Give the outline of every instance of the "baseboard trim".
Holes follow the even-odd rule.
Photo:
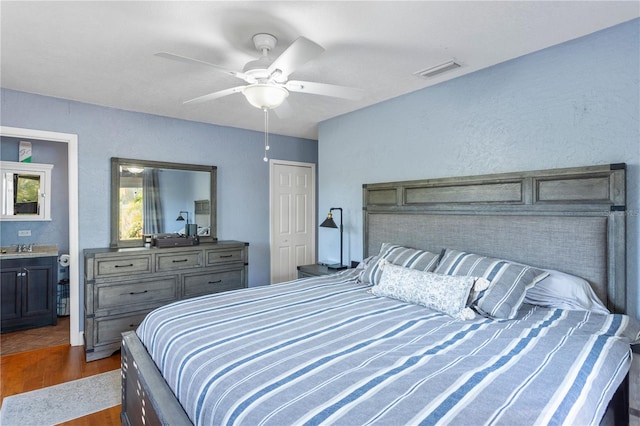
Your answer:
[[[84,346],[84,332],[80,330],[74,339],[74,335],[70,335],[70,342],[71,346]]]

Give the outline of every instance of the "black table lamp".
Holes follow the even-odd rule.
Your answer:
[[[186,223],[188,226],[189,222],[189,215],[188,211],[181,211],[180,210],[179,215],[176,219],[176,221],[185,221],[185,219],[182,215],[182,213],[185,213],[187,218],[186,219]]]
[[[188,236],[195,236],[197,232],[197,225],[189,223],[189,215],[188,211],[181,211],[180,210],[179,215],[176,219],[176,221],[185,221],[185,218],[181,215],[184,213],[186,214],[185,235]]]
[[[333,219],[333,214],[331,213],[335,210],[340,210],[340,223],[339,227],[340,231],[340,264],[335,264],[327,265],[328,268],[338,270],[345,269],[348,267],[343,264],[343,233],[342,208],[331,208],[326,218],[319,227],[332,228],[338,228],[338,227]]]

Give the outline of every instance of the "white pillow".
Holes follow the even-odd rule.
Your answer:
[[[579,277],[554,270],[547,270],[550,275],[540,281],[526,291],[524,302],[531,304],[547,307],[570,310],[574,310],[589,311],[600,314],[610,314],[609,311],[599,299],[587,281]]]
[[[381,264],[382,272],[379,283],[372,287],[371,291],[374,295],[388,297],[410,303],[421,305],[444,313],[457,319],[465,320],[475,318],[475,314],[467,305],[467,300],[470,292],[477,280],[480,286],[488,286],[488,281],[474,277],[445,275],[402,267],[382,260]]]

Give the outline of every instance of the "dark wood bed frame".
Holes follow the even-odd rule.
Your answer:
[[[476,176],[369,184],[363,185],[363,215],[364,255],[376,254],[382,243],[387,241],[437,252],[445,248],[465,250],[496,257],[501,257],[539,267],[559,270],[586,278],[612,312],[622,313],[626,312],[626,265],[625,194],[626,172],[624,163],[607,165]],[[190,424],[189,419],[135,333],[123,333],[122,352],[122,422],[127,425]],[[618,390],[602,423],[626,422],[626,380]]]

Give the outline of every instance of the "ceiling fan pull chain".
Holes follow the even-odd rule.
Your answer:
[[[264,114],[265,131],[264,144],[264,156],[263,160],[266,162],[268,161],[267,152],[270,148],[268,142],[268,108],[264,107],[266,108],[263,108]]]

